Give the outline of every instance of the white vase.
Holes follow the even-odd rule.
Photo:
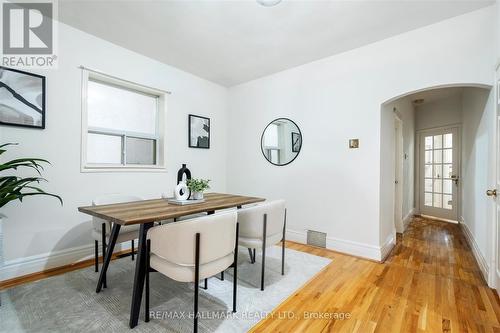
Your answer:
[[[203,193],[204,192],[193,192],[192,195],[192,199],[197,200],[202,200],[204,198]]]

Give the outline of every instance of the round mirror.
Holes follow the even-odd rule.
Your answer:
[[[289,164],[297,157],[301,149],[302,141],[302,135],[300,129],[292,120],[285,118],[278,118],[269,123],[264,130],[261,139],[261,147],[264,157],[272,164],[280,166]]]

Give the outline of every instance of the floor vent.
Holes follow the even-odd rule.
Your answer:
[[[307,244],[310,245],[318,247],[326,248],[326,233],[321,232],[317,231],[309,230],[307,232]]]

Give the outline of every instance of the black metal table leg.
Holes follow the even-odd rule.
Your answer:
[[[139,234],[139,240],[137,252],[136,264],[132,298],[130,314],[129,327],[133,328],[137,326],[140,313],[141,302],[145,279],[146,271],[146,248],[147,240],[146,242],[147,232],[155,223],[147,223],[141,224]]]
[[[149,322],[150,320],[150,308],[149,304],[150,304],[149,300],[150,290],[150,252],[151,244],[150,240],[147,240],[146,251],[146,271],[145,292],[145,322]]]
[[[101,290],[104,282],[106,278],[106,273],[111,259],[116,242],[121,226],[120,224],[114,223],[113,222],[113,227],[110,236],[109,243],[107,247],[106,253],[104,257],[103,265],[101,270],[97,286],[96,291],[98,294]]]
[[[102,229],[101,233],[102,239],[101,239],[103,263],[106,256],[106,223],[102,223]],[[106,272],[104,272],[103,279],[103,287],[107,289],[107,285]]]
[[[95,266],[95,272],[98,272],[98,264],[99,260],[98,253],[98,242],[97,240],[93,241],[95,242],[95,252],[94,256]]]

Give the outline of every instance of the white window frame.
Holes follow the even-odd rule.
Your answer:
[[[267,126],[272,125],[276,126],[276,130],[278,131],[277,136],[277,138],[278,142],[276,146],[272,145],[265,145],[264,148],[266,156],[270,162],[271,161],[272,161],[271,155],[271,151],[276,150],[278,155],[278,159],[277,164],[280,164],[281,160],[282,148],[282,143],[280,139],[281,138],[280,131],[282,131],[282,127],[280,126],[284,123],[278,121],[275,125],[274,121],[273,123]]]
[[[166,103],[168,92],[142,85],[118,78],[99,72],[82,68],[82,78],[81,105],[82,115],[81,122],[82,126],[81,131],[81,172],[108,172],[131,171],[154,172],[166,172],[166,114],[167,110]],[[88,126],[88,84],[89,80],[96,81],[141,93],[153,96],[157,98],[156,134],[154,135],[143,133],[113,130],[105,128],[91,127]],[[87,160],[87,141],[89,132],[91,133],[118,136],[122,137],[122,164],[109,164],[89,163]],[[129,137],[143,139],[152,139],[156,140],[156,165],[130,165],[126,164],[126,138]]]

